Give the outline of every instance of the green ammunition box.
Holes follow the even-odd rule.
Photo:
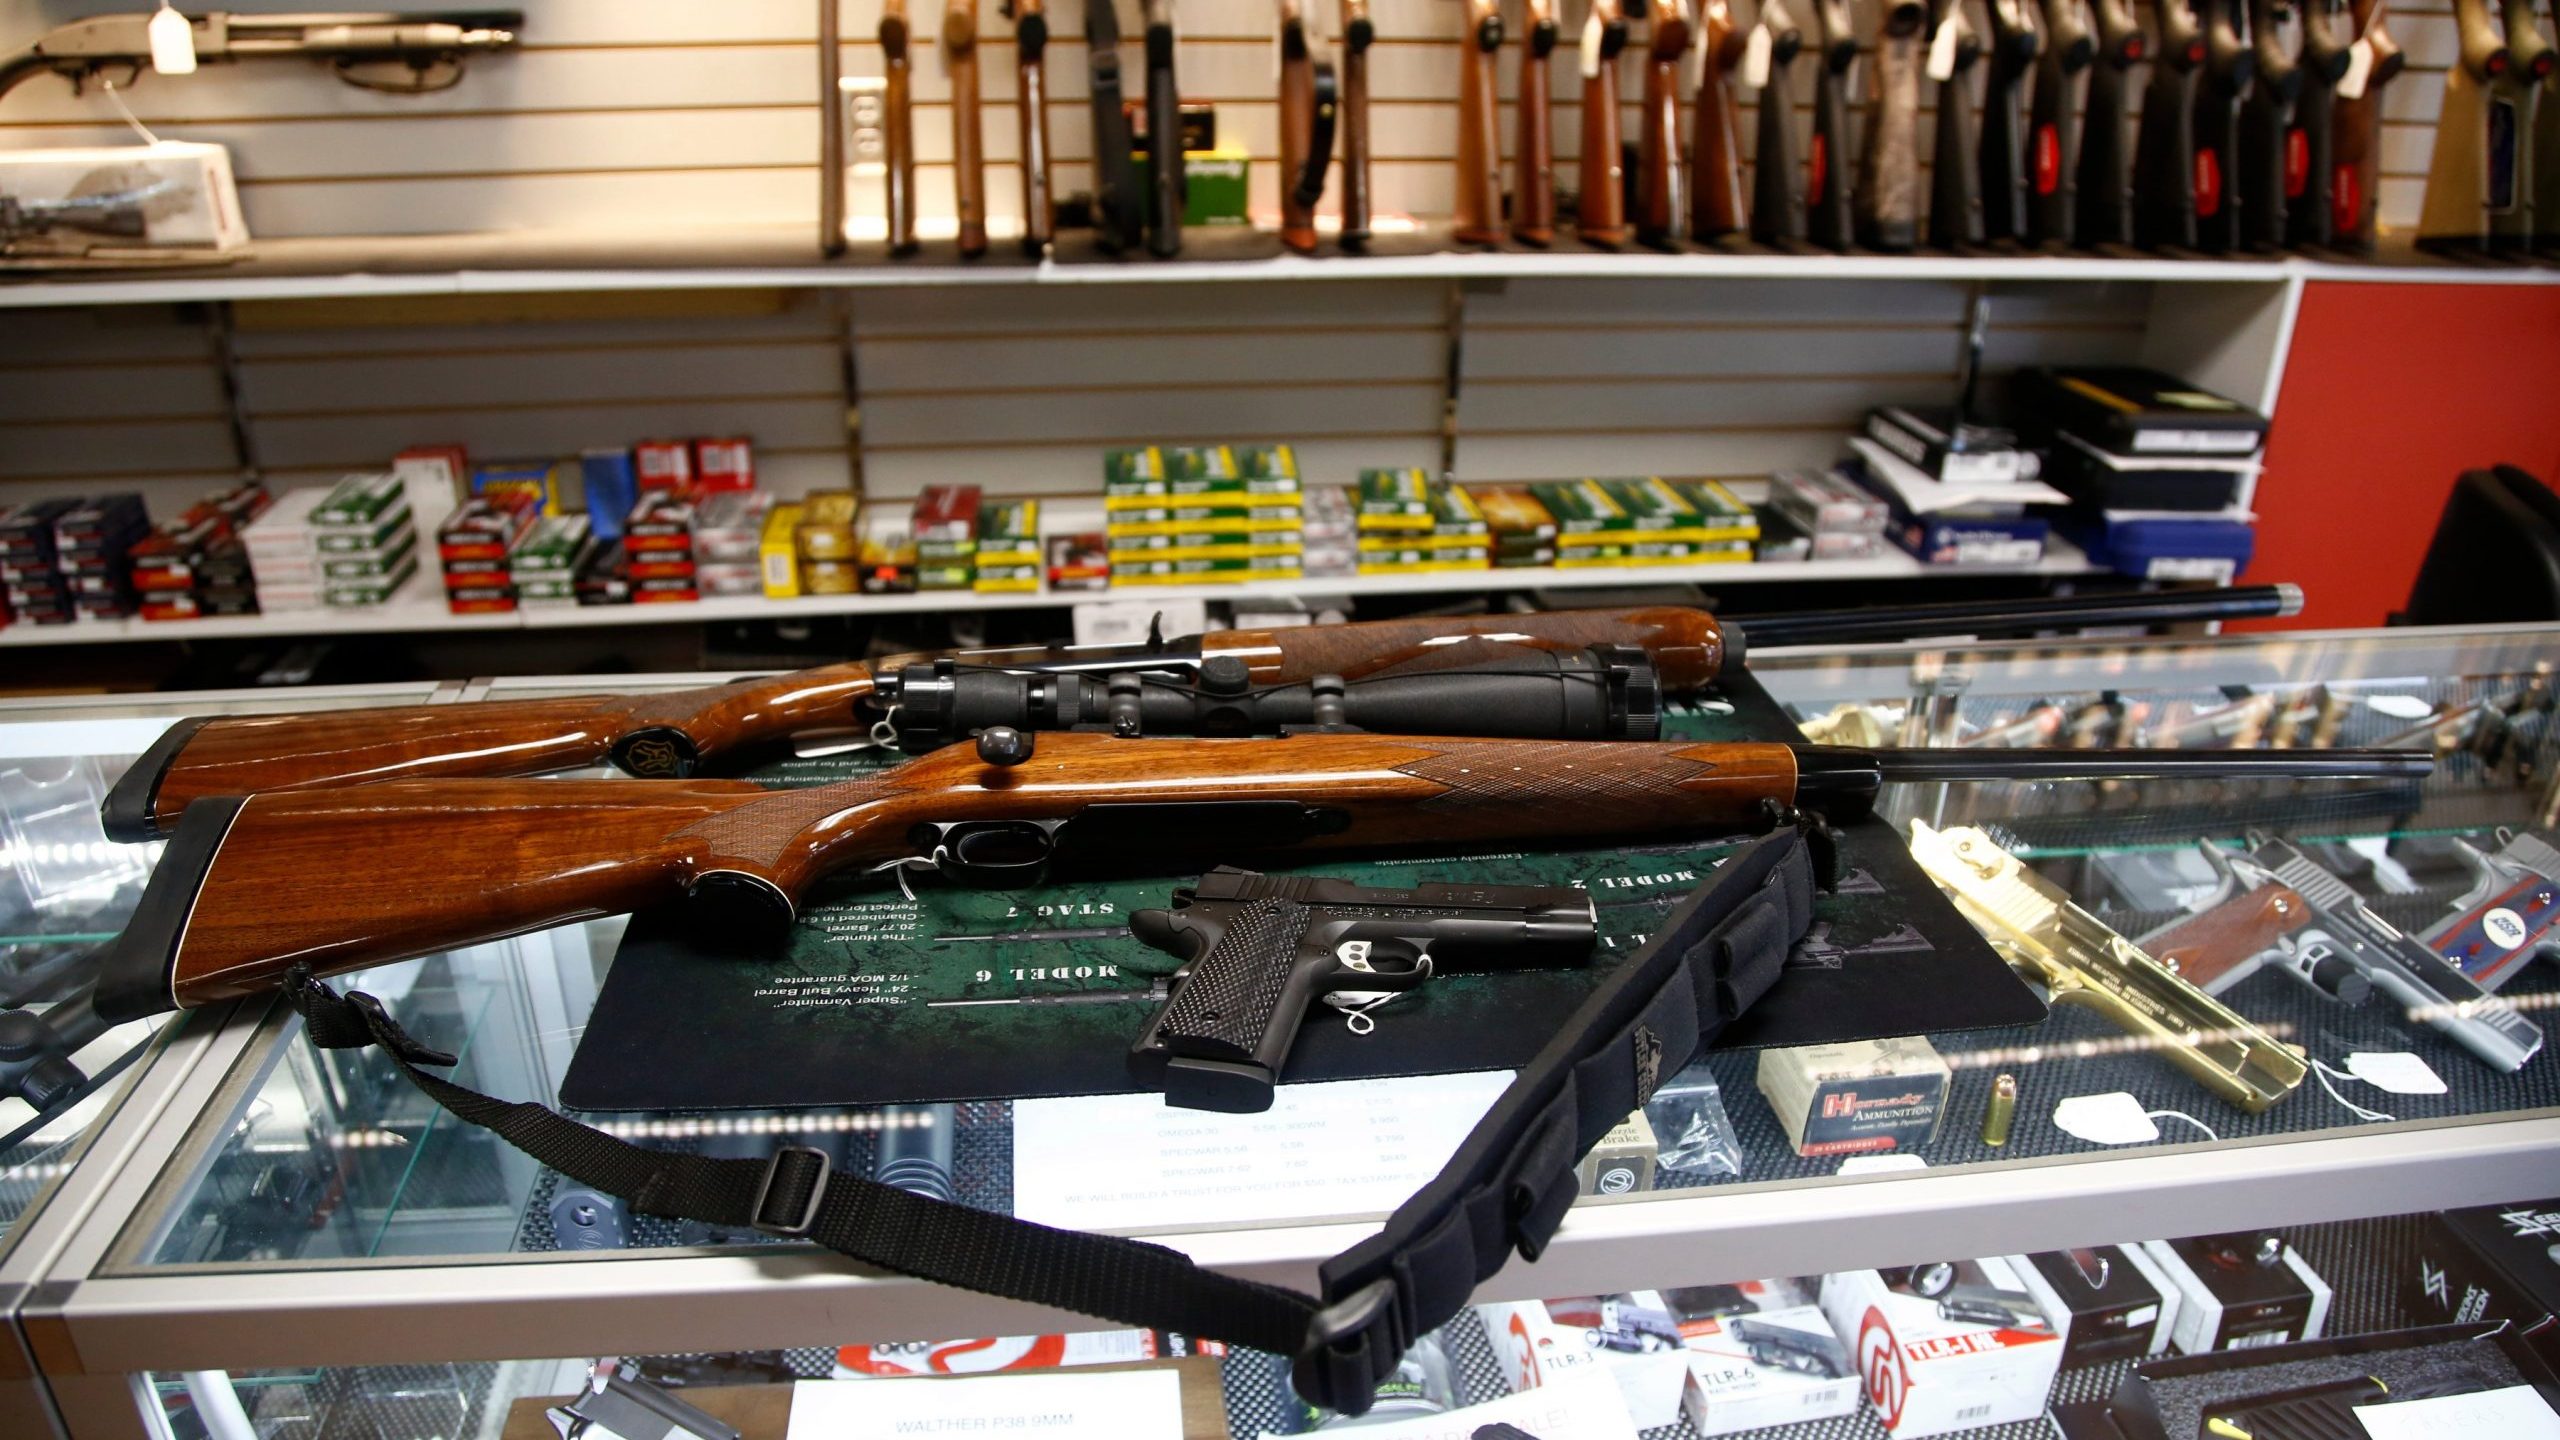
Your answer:
[[[1301,529],[1303,525],[1303,511],[1292,499],[1263,499],[1248,503],[1226,504],[1171,504],[1145,501],[1140,508],[1112,509],[1107,514],[1106,532],[1113,536],[1164,535],[1208,531]]]
[[[1184,156],[1185,188],[1185,225],[1198,227],[1241,226],[1250,223],[1247,208],[1247,182],[1251,163],[1248,151],[1223,147],[1211,150],[1188,150]],[[1135,156],[1138,194],[1147,194],[1151,169],[1150,156],[1142,148]]]
[[[1248,507],[1256,505],[1297,505],[1301,482],[1290,476],[1228,477],[1211,478],[1174,478],[1108,483],[1104,508],[1110,512],[1159,509],[1176,500],[1213,507]]]
[[[1035,592],[1039,589],[1042,567],[1037,563],[1025,565],[1007,565],[992,567],[982,564],[977,569],[972,588],[979,593],[1018,593]]]
[[[1637,528],[1635,518],[1593,481],[1588,480],[1531,482],[1529,491],[1552,516],[1560,536],[1598,534]]]
[[[385,550],[325,554],[320,557],[319,571],[324,580],[359,580],[376,579],[396,573],[414,561],[417,544],[416,531],[412,529],[404,532]]]
[[[309,523],[316,527],[362,527],[380,518],[397,504],[405,504],[407,493],[404,478],[392,473],[346,475],[310,510]]]
[[[1364,555],[1402,550],[1444,550],[1487,549],[1492,542],[1487,536],[1480,534],[1441,534],[1424,532],[1370,532],[1358,536],[1357,547]]]
[[[1266,579],[1298,578],[1303,567],[1293,558],[1224,558],[1174,559],[1154,557],[1127,565],[1114,562],[1111,569],[1111,585],[1142,584],[1235,583]]]
[[[1738,498],[1721,482],[1709,479],[1686,479],[1670,482],[1705,518],[1705,522],[1711,531],[1728,528],[1746,528],[1756,534],[1760,527],[1757,512]]]
[[[1692,530],[1704,528],[1703,514],[1672,487],[1657,477],[1599,479],[1595,483],[1625,510],[1637,519],[1636,529],[1667,530]]]
[[[1286,444],[1272,445],[1237,445],[1229,447],[1239,474],[1247,478],[1282,477],[1300,479],[1293,448]]]
[[[339,608],[369,606],[383,603],[417,572],[414,546],[409,558],[392,573],[381,577],[345,582],[324,582],[320,588],[320,600],[324,606]]]
[[[404,532],[415,533],[411,508],[404,500],[391,511],[363,524],[333,528],[315,527],[313,531],[314,550],[322,553],[379,552],[387,550]]]
[[[1108,450],[1104,454],[1104,478],[1107,492],[1115,492],[1124,485],[1156,481],[1166,478],[1165,465],[1161,450],[1151,446]]]
[[[508,556],[508,569],[519,581],[531,576],[570,572],[574,568],[580,548],[590,533],[591,523],[588,515],[578,515],[544,517]]]
[[[1354,502],[1360,530],[1428,530],[1432,523],[1434,482],[1426,470],[1416,467],[1399,469],[1364,469],[1360,473]]]
[[[521,601],[573,601],[575,597],[575,580],[565,574],[518,582],[514,587]]]
[[[977,540],[923,540],[916,543],[918,561],[922,565],[974,564],[979,548]]]
[[[1724,541],[1636,541],[1603,544],[1559,546],[1555,565],[1559,568],[1585,568],[1605,566],[1683,565],[1747,561],[1753,558],[1753,543],[1746,540]]]
[[[1302,550],[1302,533],[1293,529],[1266,530],[1238,529],[1191,531],[1165,535],[1109,536],[1109,551],[1115,560],[1124,555],[1132,559],[1167,558],[1186,552],[1227,552],[1227,558],[1292,553]]]
[[[1178,481],[1232,482],[1244,478],[1228,446],[1165,446],[1163,453],[1167,478]],[[1230,488],[1222,484],[1214,488]]]
[[[1359,556],[1358,572],[1362,574],[1429,573],[1489,568],[1490,553],[1480,540],[1463,548],[1406,548],[1372,551],[1365,540]]]
[[[968,590],[973,588],[975,577],[974,563],[935,563],[920,561],[915,571],[916,583],[918,590]]]
[[[1558,552],[1552,542],[1542,542],[1533,548],[1517,550],[1497,549],[1492,560],[1493,568],[1531,568],[1552,566],[1556,563]]]

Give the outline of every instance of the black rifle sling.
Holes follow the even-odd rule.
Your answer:
[[[1323,1298],[1210,1272],[1167,1246],[1036,1225],[835,1171],[823,1151],[786,1145],[768,1160],[722,1159],[637,1147],[534,1103],[500,1101],[421,1070],[456,1062],[413,1041],[368,993],[340,994],[298,970],[284,989],[313,1044],[325,1050],[380,1045],[425,1094],[459,1118],[486,1128],[557,1172],[655,1215],[810,1240],[859,1261],[940,1284],[1295,1356],[1294,1385],[1312,1403],[1360,1414],[1414,1340],[1451,1318],[1515,1250],[1535,1261],[1576,1197],[1575,1167],[1591,1147],[1777,982],[1788,951],[1810,926],[1815,890],[1837,872],[1832,834],[1806,819],[1737,848],[1705,883],[1668,913],[1652,938],[1609,975],[1481,1119],[1440,1174],[1400,1206],[1376,1235],[1323,1264]]]

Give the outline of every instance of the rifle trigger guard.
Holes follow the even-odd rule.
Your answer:
[[[1063,819],[987,821],[932,822],[922,828],[931,833],[925,840],[934,867],[946,876],[966,882],[983,884],[1032,883],[1043,874],[1056,848],[1056,832]]]

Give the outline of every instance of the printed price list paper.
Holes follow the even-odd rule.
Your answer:
[[[946,1379],[879,1379],[801,1382],[794,1386],[787,1440],[932,1440],[936,1437],[1036,1437],[1040,1440],[1182,1440],[1179,1375],[1167,1370],[1084,1374],[1044,1374]]]

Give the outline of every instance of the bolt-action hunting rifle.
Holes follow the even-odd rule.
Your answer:
[[[2032,751],[1874,750],[1801,744],[1514,740],[1306,733],[1275,740],[1126,739],[1078,732],[1041,737],[1002,726],[904,764],[823,787],[773,792],[748,781],[435,780],[205,800],[190,808],[160,859],[128,930],[101,955],[96,1008],[112,1021],[271,989],[297,970],[321,977],[584,919],[679,903],[725,943],[770,944],[786,931],[810,887],[823,877],[927,862],[953,878],[1011,885],[1035,882],[1054,854],[1182,866],[1213,846],[1224,860],[1271,852],[1611,836],[1713,835],[1768,827],[1802,809],[1842,818],[1864,813],[1887,781],[2204,777],[2362,778],[2429,774],[2426,752],[2071,750]]]
[[[1023,729],[1086,725],[1132,733],[1247,734],[1336,712],[1358,728],[1416,733],[1504,733],[1551,738],[1650,738],[1652,694],[1697,691],[1743,653],[1742,629],[1694,608],[1649,608],[1367,622],[1266,631],[1226,631],[1126,646],[1046,646],[890,657],[678,691],[179,720],[120,778],[101,810],[110,837],[137,842],[167,834],[194,799],[419,779],[522,776],[608,763],[648,779],[690,778],[709,762],[802,735],[851,731],[885,722],[899,745],[920,750],[996,723]],[[1761,616],[1751,626],[1763,646],[1956,634],[2014,634],[2075,625],[2148,624],[2295,613],[2301,595],[2288,585],[2193,592],[2079,597],[2029,604],[1972,602]]]
[[[2370,63],[2361,85],[2353,94],[2338,92],[2332,115],[2331,242],[2338,248],[2358,252],[2370,252],[2375,242],[2380,151],[2380,122],[2384,85],[2405,69],[2406,55],[2386,29],[2385,0],[2351,0],[2350,10],[2357,46],[2369,51]]]

